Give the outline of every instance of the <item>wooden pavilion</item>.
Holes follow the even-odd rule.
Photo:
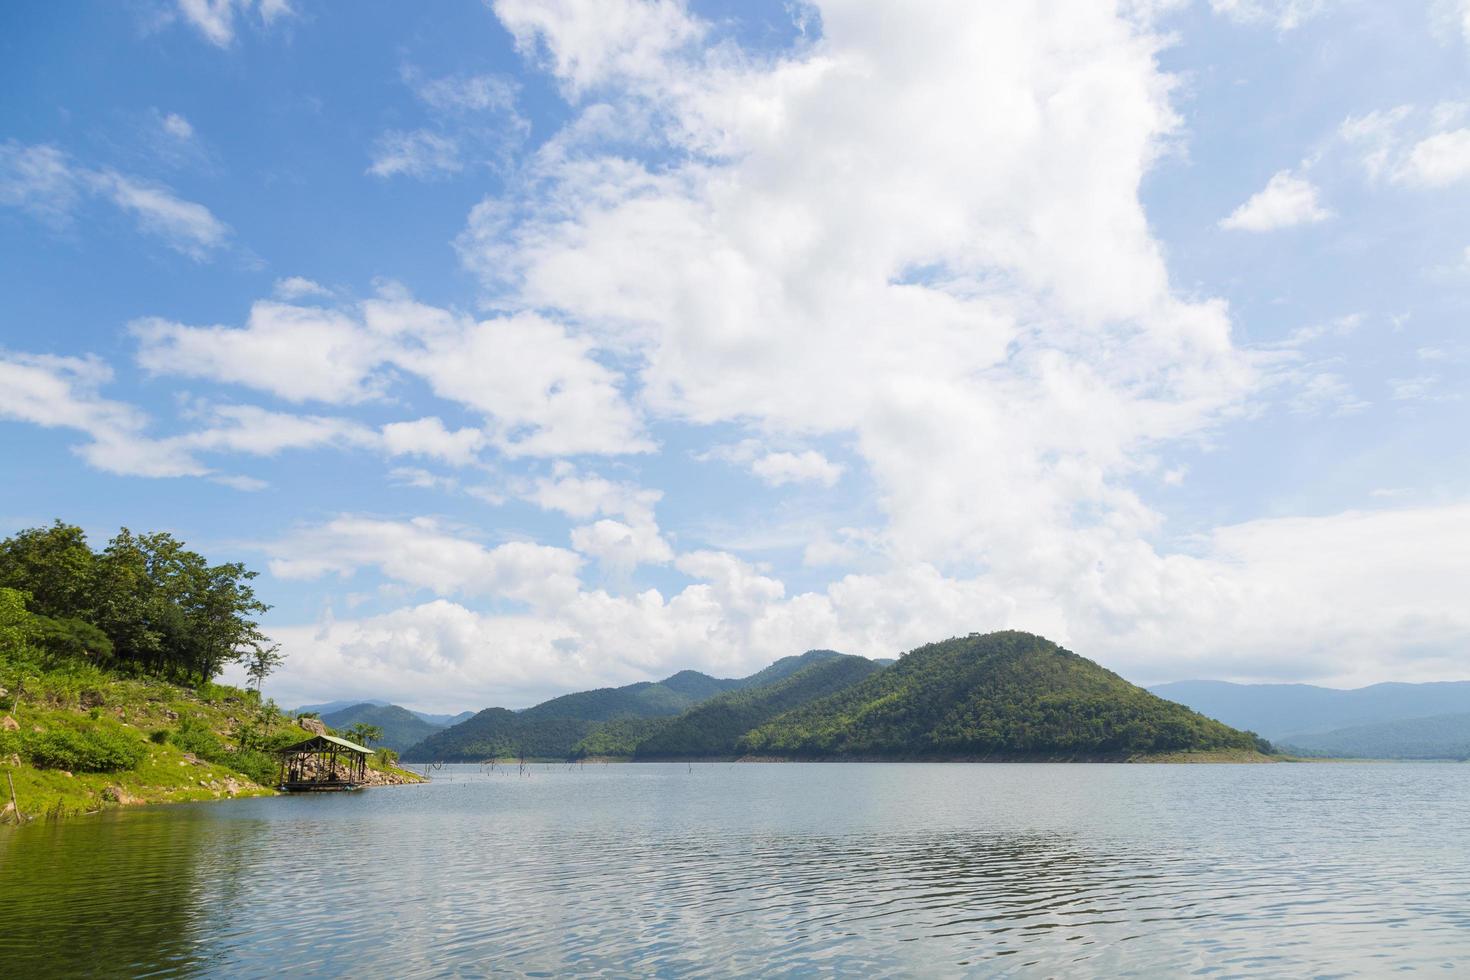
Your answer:
[[[372,755],[372,750],[343,738],[324,734],[318,734],[304,741],[276,751],[280,758],[278,785],[283,791],[296,792],[359,789],[365,782],[368,757]]]

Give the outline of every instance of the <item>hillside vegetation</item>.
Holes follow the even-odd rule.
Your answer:
[[[397,705],[379,705],[366,702],[321,715],[322,721],[333,729],[346,730],[361,725],[376,728],[379,732],[376,742],[384,747],[400,753],[441,729],[445,726],[430,723],[409,710]]]
[[[1010,631],[952,639],[915,649],[890,667],[845,690],[779,716],[742,737],[739,748],[750,754],[811,758],[835,757],[940,758],[1121,758],[1169,752],[1269,749],[1261,740],[1155,696],[1094,663],[1032,634]]]
[[[612,755],[631,755],[639,759],[717,757],[727,757],[737,754],[740,739],[748,732],[789,710],[846,689],[883,668],[872,661],[856,656],[832,655],[808,661],[802,669],[773,681],[718,695],[659,726],[631,745],[620,746]]]
[[[476,762],[495,758],[564,759],[592,756],[631,756],[637,744],[662,728],[663,723],[692,707],[724,693],[777,683],[815,662],[843,656],[832,651],[810,651],[799,656],[786,657],[746,678],[719,679],[689,669],[657,682],[641,682],[617,688],[604,688],[560,696],[519,712],[497,707],[485,709],[466,721],[433,734],[403,753],[406,761]]]
[[[68,816],[128,803],[188,800],[269,793],[277,771],[273,749],[308,737],[258,689],[282,658],[252,618],[266,610],[247,585],[253,574],[237,563],[212,565],[167,534],[136,535],[124,529],[100,552],[92,552],[80,530],[59,522],[0,540],[0,767],[8,778],[0,789],[0,819]],[[257,689],[243,690],[213,683],[225,664],[244,661]]]

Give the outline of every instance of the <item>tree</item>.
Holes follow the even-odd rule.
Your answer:
[[[79,528],[56,520],[50,527],[26,529],[0,542],[0,586],[30,593],[27,602],[30,612],[50,617],[68,618],[83,617],[91,610],[96,557],[86,542],[85,533]]]
[[[259,694],[264,679],[284,661],[285,655],[279,652],[280,648],[278,644],[273,644],[268,647],[256,642],[245,653],[246,674]]]
[[[372,742],[382,739],[383,734],[382,729],[378,726],[360,722],[349,727],[345,732],[351,740],[366,747],[370,747]]]

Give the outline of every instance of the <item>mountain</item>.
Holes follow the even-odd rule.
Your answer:
[[[346,708],[321,715],[321,720],[333,729],[343,731],[358,723],[378,726],[383,733],[377,744],[400,752],[418,743],[442,727],[425,721],[416,713],[397,705],[381,705],[371,702],[363,702]]]
[[[1423,683],[1384,683],[1356,689],[1336,689],[1303,684],[1236,684],[1228,682],[1195,680],[1164,684],[1149,688],[1153,693],[1240,728],[1254,730],[1270,740],[1298,744],[1303,734],[1329,732],[1349,727],[1470,712],[1470,681]]]
[[[1298,736],[1282,746],[1283,750],[1306,756],[1390,759],[1450,759],[1470,761],[1470,712],[1375,723]]]
[[[437,727],[446,727],[457,724],[474,716],[475,712],[471,710],[467,710],[454,715],[426,713],[412,709],[406,709],[420,719]]]
[[[573,718],[586,721],[607,721],[615,718],[638,717],[661,717],[674,715],[711,694],[728,689],[739,681],[724,681],[693,671],[684,671],[662,682],[641,682],[618,688],[604,688],[564,695],[536,705],[519,713],[524,719]]]
[[[338,700],[326,703],[300,706],[293,713],[298,715],[304,713],[315,713],[323,717],[328,714],[339,712],[359,705],[388,706],[392,703],[379,699],[359,699],[357,700]],[[455,715],[426,713],[409,708],[403,709],[420,719],[436,727],[444,727],[461,722],[473,716],[475,712],[465,711]]]
[[[914,649],[896,663],[837,693],[781,715],[739,739],[739,748],[748,753],[801,757],[889,757],[1114,758],[1192,750],[1254,750],[1263,747],[1252,734],[1236,730],[1136,687],[1104,668],[1036,635],[1008,631],[956,638]]]
[[[321,704],[302,705],[294,710],[293,714],[297,715],[314,713],[320,716],[329,713],[337,712],[361,704],[368,704],[378,706],[387,706],[391,702],[375,699],[362,699],[360,700],[338,700]]]
[[[639,759],[729,756],[737,754],[739,739],[751,730],[789,710],[845,689],[884,668],[869,659],[823,651],[814,651],[797,659],[802,666],[789,673],[766,674],[766,681],[715,696],[650,731],[633,744],[604,754],[630,754]]]
[[[502,708],[489,708],[460,723],[430,735],[403,753],[406,761],[478,761],[489,758],[566,758],[579,754],[578,746],[591,735],[601,739],[594,744],[624,747],[652,733],[657,726],[632,724],[640,720],[671,718],[709,698],[725,692],[775,683],[818,661],[843,656],[832,651],[810,651],[802,655],[786,657],[747,678],[721,679],[687,669],[659,682],[640,682],[617,688],[603,688],[560,696],[518,712]],[[585,754],[625,754],[596,751],[586,750]]]

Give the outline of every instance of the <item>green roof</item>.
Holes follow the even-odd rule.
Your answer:
[[[294,745],[283,748],[276,751],[284,753],[300,751],[306,746],[319,739],[323,740],[362,754],[372,754],[373,750],[348,740],[333,735],[313,735],[312,737]]]

